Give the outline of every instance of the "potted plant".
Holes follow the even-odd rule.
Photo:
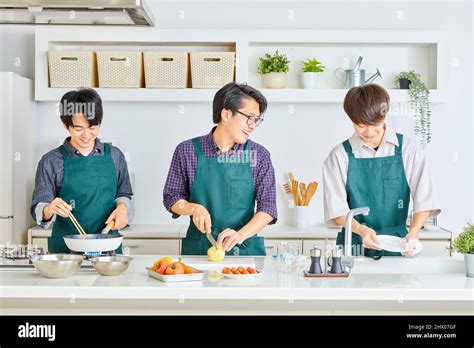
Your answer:
[[[457,236],[453,241],[453,244],[451,250],[464,254],[464,258],[466,267],[466,273],[467,277],[474,277],[474,224],[468,223],[464,229],[464,231]]]
[[[303,87],[306,89],[315,89],[317,85],[317,80],[318,74],[324,71],[327,68],[320,63],[316,58],[312,58],[302,62],[303,64],[302,72],[303,80]]]
[[[258,73],[263,75],[263,82],[264,88],[285,88],[287,84],[287,73],[289,69],[289,61],[285,54],[280,54],[278,50],[273,55],[266,53],[264,57],[259,59],[260,61],[258,69]]]
[[[430,119],[431,115],[429,100],[429,90],[426,85],[422,81],[420,75],[411,70],[407,72],[401,72],[395,77],[394,82],[396,87],[402,89],[408,89],[409,99],[409,103],[414,110],[415,124],[415,134],[421,136],[421,143],[426,144],[430,142],[431,136],[431,123]]]

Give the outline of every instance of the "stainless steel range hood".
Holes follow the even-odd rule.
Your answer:
[[[145,0],[0,0],[0,24],[58,24],[63,25],[67,24],[76,25],[115,25],[138,26],[154,26],[154,19],[151,12],[146,4]]]

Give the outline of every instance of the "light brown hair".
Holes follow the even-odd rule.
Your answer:
[[[344,109],[347,114],[354,124],[373,125],[378,124],[384,120],[387,113],[388,114],[390,98],[386,90],[382,87],[376,84],[370,84],[357,87],[352,87],[347,93],[344,100]]]

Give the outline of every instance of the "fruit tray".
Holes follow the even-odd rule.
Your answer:
[[[204,274],[204,272],[198,269],[190,267],[196,273],[182,274],[168,275],[164,275],[154,271],[149,267],[146,267],[149,276],[159,280],[163,282],[179,282],[194,281],[198,281],[203,280]]]

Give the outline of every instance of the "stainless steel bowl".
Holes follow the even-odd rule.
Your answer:
[[[80,267],[84,259],[82,255],[62,254],[49,254],[45,255],[38,255],[31,258],[34,266],[41,276],[49,278],[65,278],[70,277],[75,274]]]
[[[90,259],[91,262],[96,271],[102,275],[109,276],[113,276],[121,274],[127,270],[132,259],[132,257],[126,256],[102,256],[100,257],[95,257]]]

